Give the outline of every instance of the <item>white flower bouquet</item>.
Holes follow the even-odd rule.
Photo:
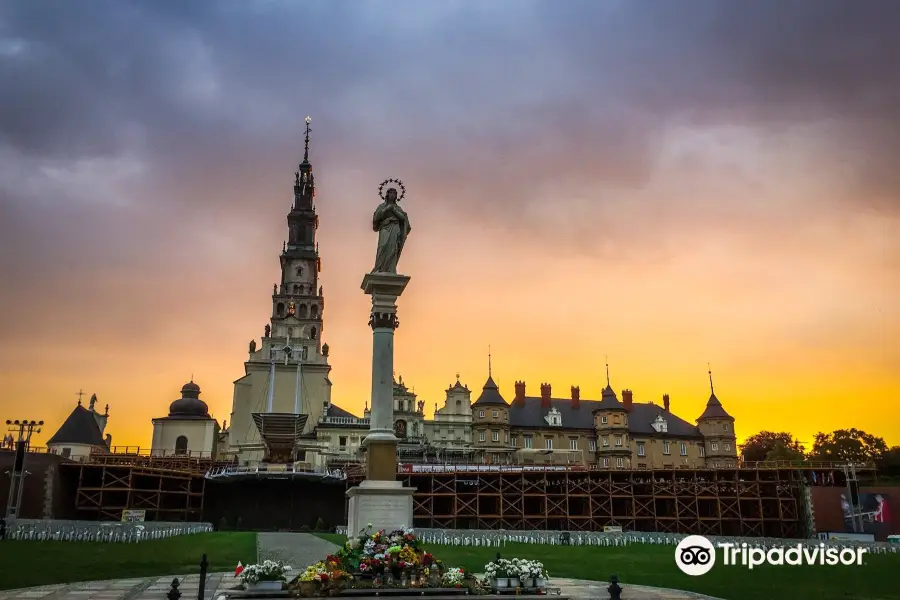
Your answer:
[[[442,583],[450,587],[458,587],[462,585],[465,577],[463,568],[448,568],[442,578]]]
[[[262,563],[258,564],[248,565],[241,573],[241,579],[244,584],[253,584],[265,581],[286,581],[287,577],[287,573],[291,571],[291,567],[279,561],[266,560]]]

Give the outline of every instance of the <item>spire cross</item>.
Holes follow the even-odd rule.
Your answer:
[[[709,363],[708,364],[708,371],[710,384],[711,394],[714,394],[713,380],[712,378],[711,367]]]
[[[82,397],[84,394],[83,389],[80,389],[78,393],[76,394],[78,397],[78,402],[80,406],[82,398]]]
[[[310,138],[309,139],[311,118],[308,115],[305,120],[306,124],[305,141],[304,159],[304,163],[308,163],[309,144]]]
[[[492,369],[491,352],[491,348],[489,344],[488,355],[488,356],[489,377],[492,377]]]
[[[608,354],[605,358],[606,362],[605,366],[606,368],[607,387],[611,387],[610,380],[609,369],[608,358]]]

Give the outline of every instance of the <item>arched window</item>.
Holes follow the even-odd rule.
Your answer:
[[[301,304],[299,308],[299,314],[298,318],[303,319],[307,318],[307,307],[305,304]]]
[[[295,332],[293,327],[292,327],[288,329],[288,337],[289,337],[293,338]]]
[[[294,294],[298,294],[300,293],[300,289],[299,285],[293,285],[293,292]]]
[[[187,436],[181,435],[176,439],[175,446],[175,454],[187,454],[188,440]]]
[[[316,339],[317,331],[315,327],[312,327],[310,330],[310,335],[309,339],[314,340]]]
[[[462,409],[462,404],[461,400],[456,400],[456,405],[457,411],[461,411]]]
[[[311,317],[313,318],[317,318],[318,316],[319,309],[317,305],[312,305],[310,311]]]
[[[276,306],[276,313],[278,317],[283,317],[284,315],[284,311],[285,307],[283,303],[278,303]]]

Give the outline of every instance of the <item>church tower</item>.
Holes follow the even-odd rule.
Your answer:
[[[245,363],[245,375],[236,381],[229,433],[229,451],[237,453],[241,464],[251,464],[261,459],[284,461],[305,460],[304,443],[314,446],[314,440],[306,440],[330,403],[331,385],[329,378],[328,345],[322,343],[324,305],[323,289],[319,280],[321,265],[316,238],[318,223],[315,201],[315,179],[309,157],[311,119],[307,116],[304,157],[294,174],[293,197],[287,217],[288,235],[280,254],[280,280],[273,285],[271,313],[259,345],[255,339],[250,342],[248,359]]]

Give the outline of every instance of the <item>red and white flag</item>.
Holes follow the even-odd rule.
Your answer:
[[[241,562],[239,561],[236,568],[234,576],[235,578],[239,576],[243,572],[244,568]]]

